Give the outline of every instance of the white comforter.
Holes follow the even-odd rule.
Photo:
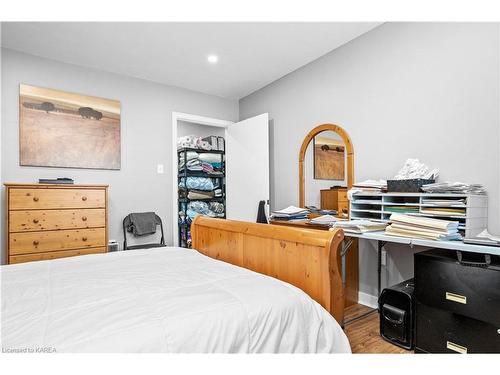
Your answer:
[[[91,255],[5,266],[1,268],[2,288],[2,348],[6,351],[45,348],[49,351],[66,352],[313,352],[340,353],[351,352],[346,336],[331,315],[302,291],[284,282],[201,255],[197,251],[178,248],[154,249]]]

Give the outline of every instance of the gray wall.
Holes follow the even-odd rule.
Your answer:
[[[163,219],[167,240],[171,241],[172,179],[171,144],[171,123],[172,111],[182,112],[234,121],[238,119],[238,102],[141,80],[58,62],[4,49],[2,53],[2,151],[2,182],[35,182],[41,177],[51,178],[61,176],[71,177],[78,183],[102,183],[109,184],[109,209],[110,239],[122,240],[121,221],[126,214],[135,211],[156,211]],[[19,87],[21,83],[114,99],[121,101],[121,148],[122,154],[121,171],[26,167],[19,167],[18,130],[18,115]],[[165,165],[165,174],[156,174],[156,166],[159,162]],[[4,263],[5,249],[1,256]],[[1,215],[4,229],[4,215]]]
[[[274,123],[273,168],[274,189],[272,198],[276,208],[298,203],[298,173],[296,160],[301,142],[309,130],[321,123],[336,123],[348,131],[354,144],[355,158],[355,180],[391,178],[408,157],[416,157],[431,166],[441,168],[441,180],[485,183],[489,193],[489,230],[500,234],[499,209],[499,181],[500,177],[499,130],[499,24],[449,23],[390,23],[381,26],[354,40],[262,89],[240,100],[240,118],[246,118],[267,111]],[[361,292],[374,294],[376,283],[375,249],[372,244],[363,243],[360,256]],[[412,274],[411,250],[406,247],[390,246],[389,270],[391,283]]]
[[[207,137],[211,135],[225,137],[225,128],[221,127],[203,125],[199,124],[182,121],[178,121],[177,137],[180,137],[189,135],[193,135],[201,137]]]

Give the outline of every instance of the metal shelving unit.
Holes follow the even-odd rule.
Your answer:
[[[198,201],[207,203],[214,202],[222,203],[224,206],[224,216],[220,218],[225,218],[226,206],[226,191],[225,172],[226,170],[225,151],[215,150],[208,150],[189,148],[182,148],[177,151],[178,164],[179,166],[182,155],[187,163],[187,153],[191,151],[197,152],[198,154],[205,153],[217,154],[221,156],[221,166],[220,173],[210,173],[199,171],[190,171],[186,168],[186,162],[183,169],[178,171],[178,186],[184,177],[184,187],[186,194],[189,190],[187,187],[187,177],[199,177],[210,178],[216,180],[222,192],[222,196],[204,199],[192,199],[180,196],[180,189],[178,193],[178,224],[179,228],[178,233],[179,247],[191,247],[190,227],[191,223],[187,215],[187,207],[190,202]],[[183,219],[181,216],[183,213]]]

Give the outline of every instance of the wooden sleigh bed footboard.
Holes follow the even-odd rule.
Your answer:
[[[344,237],[342,230],[332,231],[322,231],[220,219],[197,216],[191,226],[191,231],[193,248],[205,255],[214,258],[270,276],[289,283],[301,289],[321,305],[343,326],[344,314],[344,296],[341,273],[341,267],[340,244]]]

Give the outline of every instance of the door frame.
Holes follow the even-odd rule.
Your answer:
[[[172,112],[172,188],[172,204],[173,202],[172,211],[172,224],[173,246],[179,246],[178,239],[178,170],[177,147],[178,122],[181,121],[201,125],[226,128],[235,122],[232,121],[224,120],[179,112]]]

